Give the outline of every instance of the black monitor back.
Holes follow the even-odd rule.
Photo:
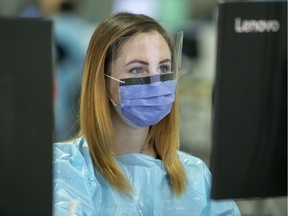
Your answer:
[[[213,131],[211,168],[213,176],[212,181],[212,198],[218,199],[231,198],[241,198],[264,197],[283,196],[287,195],[287,1],[257,1],[255,2],[231,2],[219,4],[218,10],[217,49],[216,74],[213,105]]]
[[[1,149],[0,154],[1,173],[0,184],[0,216],[21,215],[27,215],[31,216],[36,215],[52,215],[52,127],[53,129],[52,88],[51,22],[28,19],[16,19],[0,18],[0,93],[1,97],[0,116],[0,145]]]

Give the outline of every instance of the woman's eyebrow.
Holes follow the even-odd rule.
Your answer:
[[[165,59],[159,62],[159,64],[170,62],[171,64],[171,60],[168,58],[166,59]]]
[[[147,62],[140,60],[134,59],[136,60],[133,60],[127,63],[125,66],[127,66],[134,63],[139,63],[145,65],[149,65],[148,62]]]
[[[136,59],[131,61],[130,61],[124,66],[127,66],[131,64],[137,63],[145,65],[149,65],[149,63],[145,61]],[[159,64],[170,62],[171,64],[171,60],[168,58],[166,59],[165,59],[159,62]]]

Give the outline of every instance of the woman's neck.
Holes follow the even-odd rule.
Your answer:
[[[153,146],[149,145],[147,139],[149,131],[149,127],[141,128],[134,128],[125,123],[117,113],[114,113],[114,115],[112,119],[112,122],[116,139],[116,144],[118,148],[120,156],[121,155],[133,153],[140,153],[148,155],[155,157],[156,155]]]

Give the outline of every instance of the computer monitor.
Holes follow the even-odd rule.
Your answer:
[[[53,122],[52,95],[52,67],[51,22],[32,19],[0,18],[0,27],[1,31],[0,38],[0,109],[0,161],[1,167],[0,190],[0,216],[21,215],[31,215],[52,216],[52,144]]]
[[[212,183],[212,199],[265,197],[286,196],[287,192],[287,1],[245,1],[243,2],[233,2],[219,3],[218,9],[216,76],[215,80],[213,104],[212,135],[212,155],[211,159]]]

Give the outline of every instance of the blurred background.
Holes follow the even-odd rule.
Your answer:
[[[0,0],[0,16],[13,17],[38,18],[53,20],[54,67],[55,105],[55,141],[64,140],[74,135],[78,131],[77,116],[78,108],[77,108],[83,64],[87,47],[91,36],[98,23],[113,13],[123,11],[146,14],[155,18],[171,31],[184,31],[184,39],[181,74],[179,80],[181,149],[198,157],[205,161],[208,166],[210,165],[211,139],[211,115],[212,89],[214,80],[215,66],[216,40],[217,4],[216,0],[203,0],[199,1],[187,0],[93,0],[71,0],[67,1],[63,0]],[[236,200],[242,215],[287,215],[287,197]]]

